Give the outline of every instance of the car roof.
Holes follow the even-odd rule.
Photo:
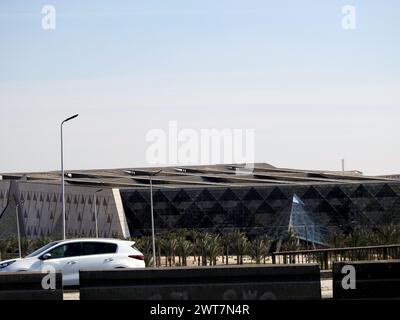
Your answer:
[[[132,245],[135,243],[134,241],[117,239],[111,238],[75,238],[71,239],[62,240],[58,243],[64,243],[75,242],[79,241],[80,242],[101,242],[116,243]]]

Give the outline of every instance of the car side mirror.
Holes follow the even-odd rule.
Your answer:
[[[44,254],[41,258],[41,260],[46,260],[50,259],[52,255],[49,253]]]

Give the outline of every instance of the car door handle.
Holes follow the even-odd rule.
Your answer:
[[[76,261],[71,261],[67,262],[67,265],[73,265],[77,263]]]
[[[112,258],[108,258],[103,261],[105,262],[110,262],[115,260]]]

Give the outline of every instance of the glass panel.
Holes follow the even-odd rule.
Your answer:
[[[83,244],[83,248],[82,255],[91,255],[102,254],[115,253],[117,249],[117,245],[112,243],[89,242],[88,242],[84,242]]]
[[[292,229],[297,237],[301,240],[317,244],[325,244],[328,231],[326,227],[315,223],[311,213],[307,211],[304,204],[296,194],[294,194],[292,208],[290,216],[289,225],[289,229]]]

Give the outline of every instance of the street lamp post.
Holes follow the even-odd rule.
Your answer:
[[[16,218],[17,228],[18,244],[19,254],[19,258],[22,258],[21,245],[20,229],[19,218],[19,210],[18,210],[20,206],[25,202],[23,200],[16,205]]]
[[[66,237],[66,229],[65,210],[65,194],[64,175],[64,168],[63,149],[63,124],[79,116],[76,114],[62,121],[60,128],[61,130],[61,168],[62,188],[62,216],[63,234],[63,238],[65,241]]]
[[[150,177],[149,183],[150,181],[150,195],[151,213],[151,218],[152,236],[152,242],[153,260],[153,267],[156,267],[156,263],[155,244],[155,234],[154,221],[153,202],[153,196],[152,181],[152,177],[160,173],[161,171],[160,169],[159,171],[152,173],[151,173],[149,179]]]
[[[98,231],[98,225],[97,208],[97,202],[96,195],[97,193],[102,191],[104,189],[97,189],[99,190],[95,191],[94,196],[94,207],[95,223],[95,230],[96,238],[100,237],[99,236]]]

